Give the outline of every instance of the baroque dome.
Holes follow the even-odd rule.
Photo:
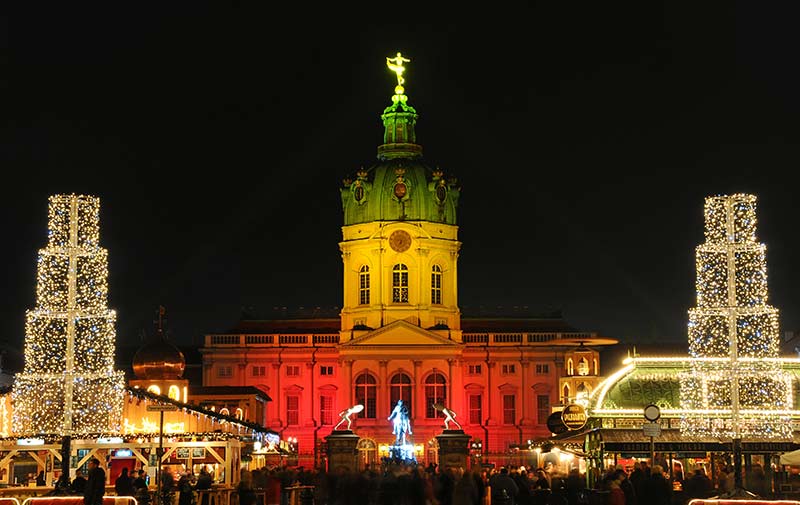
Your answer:
[[[341,191],[345,225],[376,221],[428,221],[456,225],[456,212],[460,190],[457,179],[445,176],[442,170],[430,167],[422,157],[422,147],[416,143],[415,125],[418,116],[415,109],[407,103],[407,97],[402,94],[392,96],[393,104],[386,108],[381,116],[384,126],[384,143],[378,147],[378,162],[367,169],[361,168],[355,176],[344,179]]]
[[[145,341],[144,345],[134,354],[132,366],[134,373],[138,379],[160,380],[178,379],[182,378],[186,363],[183,353],[174,345],[166,340],[162,326],[163,307],[159,314],[159,319],[155,334]]]

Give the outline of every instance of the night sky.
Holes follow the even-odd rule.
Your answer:
[[[547,2],[542,5],[482,4],[478,11],[395,3],[349,11],[336,2],[324,8],[263,2],[234,6],[187,2],[52,6],[15,14],[2,22],[2,167],[4,176],[0,218],[3,231],[0,341],[22,349],[25,310],[34,307],[36,252],[46,244],[47,197],[56,193],[87,193],[101,198],[101,244],[109,250],[111,307],[118,311],[118,342],[136,343],[160,304],[166,307],[173,340],[197,343],[201,335],[231,328],[244,308],[257,313],[276,307],[337,307],[341,305],[341,179],[373,163],[383,131],[379,116],[397,84],[384,59],[400,51],[409,58],[405,91],[419,114],[417,135],[428,162],[461,180],[459,298],[461,307],[527,306],[532,314],[560,308],[570,324],[629,342],[686,342],[686,311],[694,305],[694,248],[703,241],[702,201],[708,195],[750,191],[759,197],[759,239],[766,243],[771,303],[781,310],[783,330],[800,330],[800,208],[795,173],[800,165],[800,117],[797,8],[785,5],[671,2]]]

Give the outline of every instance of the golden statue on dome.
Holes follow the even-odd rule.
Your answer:
[[[406,68],[403,64],[411,61],[411,60],[402,56],[402,55],[399,51],[395,57],[386,57],[387,68],[396,73],[398,84],[394,91],[398,95],[402,95],[404,91],[403,85],[405,81],[403,77],[403,74]]]

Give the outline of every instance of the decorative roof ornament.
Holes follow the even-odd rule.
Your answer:
[[[388,68],[392,71],[396,73],[398,85],[395,88],[395,95],[392,96],[392,101],[396,103],[399,101],[404,102],[408,99],[405,94],[403,85],[405,81],[403,74],[406,68],[403,64],[411,61],[411,60],[402,56],[401,52],[398,52],[395,57],[386,57],[386,63]]]

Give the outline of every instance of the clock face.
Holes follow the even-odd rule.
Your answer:
[[[652,422],[658,420],[660,417],[660,410],[658,406],[652,404],[645,407],[644,412],[644,416],[647,420]]]
[[[389,240],[389,244],[392,249],[397,252],[403,252],[409,249],[412,239],[410,235],[406,231],[402,230],[396,230],[390,235]]]

